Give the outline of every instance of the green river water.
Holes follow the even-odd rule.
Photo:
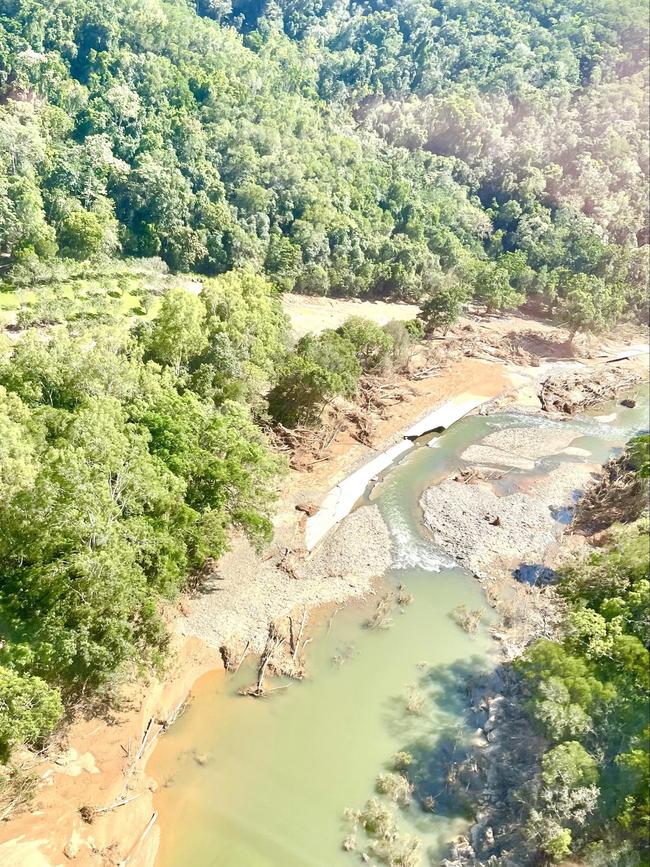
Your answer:
[[[197,686],[195,701],[159,743],[147,769],[161,784],[155,797],[160,816],[161,842],[156,867],[340,867],[360,863],[358,855],[343,852],[342,842],[350,830],[342,817],[346,807],[360,808],[373,795],[376,776],[386,770],[393,754],[402,749],[431,751],[442,739],[461,740],[472,735],[462,729],[462,684],[469,673],[488,667],[496,657],[486,624],[473,636],[457,626],[449,613],[459,605],[486,607],[479,583],[440,555],[421,529],[418,502],[421,491],[459,465],[458,454],[491,431],[515,425],[530,427],[532,437],[539,426],[566,424],[512,414],[467,417],[445,433],[424,439],[385,474],[367,498],[379,505],[394,539],[395,563],[385,579],[388,584],[404,583],[415,599],[387,630],[368,630],[362,626],[374,604],[350,604],[318,629],[308,652],[309,677],[262,701],[240,697],[236,690],[254,679],[253,666],[228,679],[210,674]],[[571,445],[590,451],[589,462],[601,462],[631,435],[647,426],[647,389],[633,410],[614,405],[600,410],[601,416],[616,415],[605,421],[586,416],[570,421],[577,438]],[[445,854],[449,840],[467,827],[469,818],[444,807],[432,815],[414,804],[399,815],[402,829],[423,839],[422,865],[437,864]],[[424,713],[415,716],[406,712],[406,696],[415,684],[425,697]],[[539,461],[534,472],[540,474],[568,458],[564,454]],[[510,473],[507,485],[527,474]]]

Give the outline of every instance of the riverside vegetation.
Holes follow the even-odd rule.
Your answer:
[[[272,421],[296,412],[315,423],[325,401],[336,393],[352,394],[363,369],[391,363],[397,322],[383,329],[354,316],[337,330],[303,338],[292,350],[277,293],[264,278],[249,272],[233,272],[205,282],[200,297],[179,288],[166,292],[155,320],[138,324],[119,316],[111,323],[28,328],[0,356],[1,454],[0,548],[3,564],[0,610],[2,615],[0,744],[5,759],[14,744],[39,745],[62,717],[65,704],[106,689],[129,664],[156,665],[169,640],[158,602],[172,598],[205,563],[225,552],[230,527],[243,529],[258,545],[271,540],[270,512],[275,495],[275,479],[285,464],[270,448],[264,431]],[[262,396],[275,378],[267,405]],[[398,326],[403,342],[409,335],[405,327]]]
[[[0,347],[0,752],[6,761],[15,745],[41,746],[75,701],[101,696],[131,667],[161,665],[169,638],[160,607],[226,548],[230,528],[241,528],[260,545],[269,539],[271,510],[282,462],[269,448],[265,431],[272,425],[317,425],[323,407],[336,396],[353,396],[362,373],[399,367],[413,340],[450,325],[470,299],[492,312],[533,302],[575,331],[596,331],[643,314],[647,272],[646,153],[647,25],[641,4],[526,2],[459,4],[451,2],[294,3],[180,2],[0,0],[0,311],[16,315]],[[278,297],[282,291],[416,300],[423,306],[420,321],[381,328],[355,316],[338,329],[304,337],[293,347]],[[642,749],[626,735],[624,754]],[[201,293],[195,282],[175,275],[200,273]],[[638,809],[631,804],[629,825],[636,828]]]
[[[398,806],[418,798],[424,810],[437,811],[437,801],[428,794],[435,779],[443,808],[477,812],[470,840],[463,837],[455,844],[447,867],[520,867],[540,863],[574,862],[597,867],[647,864],[650,817],[648,708],[650,701],[650,581],[648,557],[647,481],[650,471],[650,436],[634,437],[621,457],[610,461],[605,476],[588,490],[574,517],[574,528],[591,533],[593,546],[566,559],[555,575],[552,595],[542,595],[561,617],[553,637],[531,633],[527,649],[485,676],[480,670],[465,670],[457,687],[465,697],[498,694],[479,701],[488,743],[463,747],[443,741],[430,749],[417,740],[389,763],[392,773],[378,777],[377,792],[388,796],[382,801],[372,798],[362,810],[349,813],[355,828],[368,839],[368,850],[379,863],[404,866],[421,864],[420,840],[402,833],[390,800]],[[475,628],[466,609],[452,612],[469,632]],[[502,600],[501,638],[508,627],[508,603]],[[421,678],[424,694],[432,673],[425,670]],[[357,848],[354,833],[343,846]],[[474,705],[468,716],[476,720]],[[526,617],[520,610],[515,621]]]
[[[513,718],[537,735],[524,744],[522,734],[511,729],[502,745],[501,759],[509,768],[511,790],[494,830],[504,854],[496,863],[530,863],[531,851],[540,853],[557,863],[573,855],[592,865],[640,865],[647,862],[650,821],[648,746],[650,586],[648,556],[647,486],[650,438],[646,434],[633,440],[622,457],[610,463],[617,469],[588,491],[583,506],[578,505],[577,524],[582,523],[584,507],[591,516],[594,494],[601,504],[601,517],[609,515],[608,527],[593,538],[597,547],[575,556],[559,569],[556,592],[567,607],[559,633],[554,639],[538,638],[511,667],[512,683]],[[618,491],[614,490],[616,477],[623,478],[627,493],[622,511]],[[521,750],[528,753],[522,764]]]

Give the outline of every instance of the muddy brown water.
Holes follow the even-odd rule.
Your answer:
[[[343,811],[361,807],[374,793],[377,775],[386,771],[395,752],[406,749],[433,755],[442,741],[459,744],[472,736],[463,723],[463,688],[468,676],[495,663],[496,651],[488,632],[489,613],[476,635],[466,634],[450,615],[457,606],[486,607],[479,583],[437,551],[422,529],[418,501],[422,490],[458,467],[460,452],[490,432],[512,426],[535,427],[570,424],[577,436],[571,445],[590,453],[577,461],[601,462],[647,424],[648,397],[645,388],[635,409],[612,405],[600,409],[601,422],[593,413],[563,423],[517,414],[466,417],[445,433],[426,438],[386,473],[367,498],[378,504],[394,536],[394,566],[383,578],[388,585],[404,584],[415,600],[401,612],[396,611],[391,628],[371,631],[363,626],[375,603],[353,604],[338,612],[330,626],[321,624],[309,649],[309,678],[260,701],[239,696],[237,690],[254,679],[254,666],[243,668],[235,678],[209,674],[197,685],[191,706],[159,743],[147,769],[160,783],[155,797],[162,837],[156,867],[343,867],[359,862],[359,854],[343,852],[342,842],[350,832]],[[401,829],[423,840],[421,865],[436,864],[446,854],[450,839],[467,828],[471,817],[443,801],[437,812],[425,812],[418,801],[396,812]],[[563,453],[539,460],[533,474],[545,473],[568,458]],[[408,713],[407,706],[415,691],[423,703],[420,714]]]

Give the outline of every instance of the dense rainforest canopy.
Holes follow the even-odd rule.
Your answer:
[[[47,263],[59,256],[82,260],[102,254],[163,258],[172,269],[216,274],[245,265],[265,273],[278,287],[311,293],[419,298],[445,289],[451,303],[474,296],[491,309],[513,306],[534,295],[576,327],[597,329],[642,306],[647,272],[648,26],[643,2],[600,0],[558,2],[413,0],[386,2],[200,0],[196,3],[129,0],[2,0],[0,7],[0,247],[4,272],[18,283],[47,273]]]

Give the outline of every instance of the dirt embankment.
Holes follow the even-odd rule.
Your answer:
[[[353,425],[338,431],[324,457],[308,471],[293,471],[284,479],[274,523],[274,541],[268,550],[258,555],[244,538],[235,538],[201,596],[180,601],[173,615],[173,636],[169,669],[162,678],[135,682],[126,689],[121,709],[109,711],[106,717],[76,718],[44,757],[17,756],[37,778],[36,792],[28,807],[0,826],[0,863],[5,867],[58,867],[69,862],[84,867],[119,865],[146,867],[154,862],[158,841],[156,822],[152,826],[154,782],[143,769],[150,748],[134,763],[150,720],[167,721],[203,672],[223,666],[218,647],[236,640],[259,648],[270,620],[298,606],[312,606],[370,592],[372,578],[386,569],[385,557],[389,549],[385,529],[373,509],[363,510],[346,521],[309,563],[302,563],[300,553],[305,514],[295,507],[309,501],[317,506],[331,486],[360,464],[399,438],[402,431],[438,404],[464,391],[471,382],[487,397],[496,396],[511,385],[504,365],[464,358],[451,363],[443,375],[415,382],[392,412],[376,411],[371,445],[359,442]],[[154,721],[148,737],[152,738],[162,727]],[[90,824],[82,818],[81,808],[92,817]]]
[[[127,693],[109,709],[79,714],[75,722],[58,738],[44,756],[27,753],[14,755],[14,762],[39,779],[38,788],[28,810],[14,814],[9,822],[0,827],[0,863],[5,867],[51,867],[69,863],[81,865],[136,865],[153,863],[158,843],[158,831],[151,819],[154,813],[153,798],[154,783],[146,777],[143,766],[167,720],[171,719],[185,700],[194,682],[218,663],[218,656],[197,639],[174,641],[169,665],[163,679],[134,680]]]
[[[202,596],[181,601],[175,611],[171,661],[165,677],[132,684],[121,708],[101,717],[75,720],[45,757],[24,756],[39,779],[33,803],[0,828],[0,863],[13,867],[49,867],[69,862],[81,865],[152,865],[157,845],[157,828],[153,822],[152,790],[155,786],[142,769],[154,739],[202,672],[221,665],[218,647],[235,638],[260,648],[270,620],[292,609],[370,592],[372,577],[384,571],[389,550],[385,528],[373,509],[364,509],[349,518],[308,561],[302,554],[305,513],[295,507],[315,509],[330,488],[362,463],[399,440],[401,432],[441,403],[469,392],[491,398],[513,393],[535,395],[542,361],[533,349],[561,357],[562,336],[546,325],[515,318],[482,323],[465,322],[443,341],[436,341],[411,362],[409,371],[390,380],[401,396],[393,401],[371,400],[364,406],[338,407],[340,425],[309,467],[289,474],[282,482],[273,542],[268,551],[258,554],[242,539],[233,539],[231,552],[219,563]],[[362,410],[363,424],[354,416]]]

